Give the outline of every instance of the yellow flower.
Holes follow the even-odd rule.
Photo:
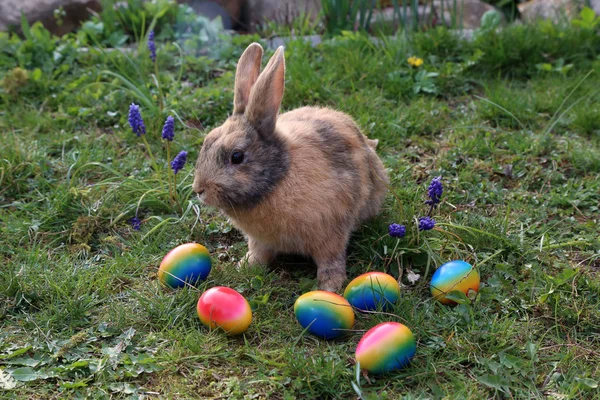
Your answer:
[[[411,56],[407,61],[409,65],[410,65],[413,67],[420,67],[423,63],[423,59],[413,56]]]

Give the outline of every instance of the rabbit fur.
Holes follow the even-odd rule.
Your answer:
[[[384,200],[388,179],[383,164],[375,152],[377,141],[368,139],[360,130],[349,115],[327,108],[303,107],[278,115],[284,91],[285,62],[283,48],[279,46],[261,74],[260,70],[263,48],[257,43],[252,43],[243,53],[238,63],[235,79],[233,114],[220,126],[211,131],[205,138],[197,160],[193,188],[203,203],[220,208],[248,238],[248,252],[240,264],[268,264],[279,253],[291,253],[311,256],[317,265],[318,285],[320,289],[334,292],[340,290],[346,278],[346,251],[351,232],[362,222],[378,213]]]

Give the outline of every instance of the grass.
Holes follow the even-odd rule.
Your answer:
[[[25,40],[12,39],[2,54],[0,196],[0,387],[4,398],[126,398],[144,395],[173,398],[356,398],[459,398],[597,398],[600,354],[600,245],[598,222],[600,196],[599,45],[597,34],[580,29],[544,24],[512,27],[463,43],[442,28],[375,44],[356,33],[334,38],[314,49],[300,41],[288,44],[285,111],[308,103],[331,106],[351,114],[371,137],[380,139],[379,153],[390,172],[392,191],[380,216],[362,227],[352,238],[347,265],[350,278],[369,270],[384,270],[401,279],[403,295],[391,314],[357,315],[356,332],[330,343],[305,334],[293,316],[293,302],[301,294],[316,287],[316,269],[309,261],[286,256],[271,266],[236,270],[235,264],[247,250],[243,238],[218,212],[198,206],[191,193],[193,161],[178,176],[178,191],[183,208],[169,200],[166,153],[158,135],[165,117],[176,110],[176,136],[172,149],[186,149],[194,161],[205,133],[224,120],[231,109],[234,64],[251,37],[237,37],[215,57],[183,55],[171,44],[159,43],[159,69],[166,110],[161,113],[148,57],[93,50],[78,52],[78,40],[70,36],[56,43],[36,34]],[[361,333],[381,321],[405,322],[417,337],[417,354],[409,367],[385,376],[356,376],[353,355]],[[215,285],[233,286],[252,303],[254,320],[247,333],[234,338],[205,329],[194,312],[200,292]],[[215,265],[208,280],[195,289],[167,290],[157,282],[157,267],[168,250],[189,240],[205,244],[211,251]],[[464,259],[479,267],[483,286],[476,297],[453,308],[432,301],[427,284],[435,268],[450,259]],[[438,230],[418,233],[413,220],[426,212],[425,191],[430,179],[441,174],[445,188],[442,205],[434,212]],[[141,108],[148,127],[147,137],[159,167],[155,171],[142,143],[126,126],[129,103],[155,102]],[[413,55],[423,58],[431,92],[417,91],[419,70],[408,66],[405,59]],[[536,64],[561,59],[574,66],[565,73],[537,70]],[[390,222],[407,224],[408,236],[398,241],[386,235]],[[54,52],[60,44],[70,57],[28,57],[29,52]],[[134,231],[127,222],[137,212],[143,221],[141,231]],[[421,275],[414,285],[406,279],[410,272]],[[28,71],[25,79],[13,69],[18,66]]]

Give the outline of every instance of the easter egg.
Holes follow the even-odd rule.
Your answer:
[[[172,288],[179,288],[189,284],[193,285],[206,278],[210,272],[212,263],[209,252],[204,246],[196,243],[187,243],[176,247],[170,251],[163,259],[159,267],[158,276],[159,280],[164,284]]]
[[[341,296],[331,292],[317,290],[306,293],[299,297],[294,304],[294,313],[300,325],[314,335],[327,339],[332,339],[340,336],[344,333],[343,329],[351,329],[354,324],[354,313],[352,308],[346,299]]]
[[[466,294],[471,289],[477,292],[480,284],[480,277],[478,271],[470,264],[464,261],[459,260],[455,260],[444,264],[436,270],[432,277],[430,285],[431,292],[434,298],[443,304],[455,304],[455,302],[445,297],[450,291],[460,291]]]
[[[361,310],[377,310],[379,306],[385,309],[389,309],[392,304],[396,303],[400,295],[400,289],[396,280],[390,275],[380,272],[368,272],[357,277],[350,282],[346,288],[344,296],[352,306]]]
[[[357,345],[355,357],[361,368],[373,374],[380,374],[402,368],[407,365],[416,352],[416,341],[410,329],[401,323],[393,322],[386,322],[378,325],[366,332]]]
[[[230,335],[242,333],[248,329],[252,319],[252,312],[248,301],[240,294],[236,290],[226,287],[213,287],[204,292],[200,297],[197,306],[197,313],[202,323],[212,329],[220,328]]]

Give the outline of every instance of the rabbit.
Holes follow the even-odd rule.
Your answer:
[[[378,214],[383,202],[389,180],[382,162],[375,152],[378,141],[369,139],[363,134],[350,116],[328,108],[302,107],[279,115],[284,89],[285,63],[283,45],[277,49],[261,74],[260,70],[263,48],[257,43],[251,43],[243,53],[238,63],[235,77],[233,113],[222,125],[214,129],[205,137],[196,164],[192,189],[204,204],[219,208],[248,239],[248,251],[239,265],[269,264],[278,253],[310,255],[316,264],[319,289],[334,292],[339,291],[346,279],[346,252],[350,236],[360,223]]]

